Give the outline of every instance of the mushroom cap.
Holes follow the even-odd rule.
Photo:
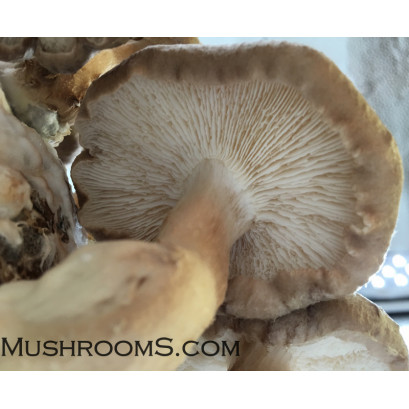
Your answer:
[[[88,91],[76,122],[84,152],[76,160],[71,171],[81,206],[79,220],[98,239],[125,237],[154,241],[168,213],[182,197],[190,176],[208,159],[222,162],[236,184],[233,191],[241,191],[246,199],[247,213],[252,215],[250,229],[232,246],[230,266],[230,281],[225,308],[228,313],[245,317],[272,318],[319,301],[352,293],[374,273],[382,262],[395,225],[402,183],[402,167],[398,150],[391,135],[352,84],[331,61],[315,50],[302,46],[272,43],[229,47],[183,46],[157,46],[144,49],[96,81]]]
[[[211,324],[197,341],[197,343],[189,353],[190,354],[185,360],[176,370],[181,371],[227,371],[233,366],[237,356],[242,356],[241,345],[241,334],[234,330],[233,321],[231,316],[227,322],[226,317],[220,316]],[[220,351],[216,354],[217,350],[216,343]],[[227,348],[233,353],[227,353]],[[209,347],[204,346],[209,342]],[[207,352],[204,355],[203,351]]]
[[[241,336],[240,341],[242,348],[241,356],[235,360],[230,368],[236,370],[398,370],[408,370],[408,349],[400,333],[398,325],[379,307],[359,294],[354,294],[341,299],[321,302],[270,321],[238,319],[223,316],[212,331],[221,331],[221,328],[231,328]]]
[[[27,51],[29,51],[34,45],[36,40],[35,38],[17,37],[0,37],[0,61],[9,61],[18,60],[24,57]]]
[[[401,200],[400,210],[394,235],[389,250],[395,253],[407,252],[409,240],[409,155],[408,121],[407,113],[409,108],[409,96],[407,92],[409,81],[408,71],[409,65],[409,37],[353,37],[348,39],[348,72],[358,89],[367,99],[378,115],[394,136],[399,149],[404,167],[404,185]]]
[[[243,319],[219,315],[198,341],[199,345],[205,345],[209,341],[228,346],[232,354],[226,353],[227,349],[220,348],[219,353],[213,356],[207,356],[202,353],[188,358],[178,369],[202,371],[207,370],[385,370],[408,370],[408,350],[399,330],[399,326],[380,308],[359,294],[355,294],[341,299],[321,302],[273,320]],[[234,343],[239,347],[233,350]]]
[[[19,336],[36,347],[36,342],[49,340],[69,346],[74,341],[86,340],[94,346],[101,341],[115,344],[124,340],[132,344],[133,353],[127,357],[114,353],[107,356],[97,356],[93,347],[91,358],[84,350],[79,357],[77,346],[74,358],[68,351],[63,357],[58,356],[50,357],[40,353],[37,357],[4,355],[0,361],[0,369],[6,370],[141,370],[176,369],[183,361],[182,345],[185,341],[198,338],[213,319],[216,303],[214,278],[209,268],[194,254],[175,246],[129,241],[117,241],[87,245],[74,252],[61,263],[42,276],[39,280],[8,283],[0,287],[0,326],[10,345],[14,344]],[[144,349],[149,341],[153,341],[153,353],[135,356],[136,340]],[[166,357],[170,349],[160,348],[156,341],[163,345],[171,346],[174,352]],[[125,354],[129,347],[123,345],[117,349]],[[107,351],[107,345],[102,345],[103,352]]]
[[[76,247],[74,233],[74,229],[76,222],[75,207],[65,171],[54,150],[46,144],[36,132],[19,122],[12,114],[6,112],[0,105],[0,269],[0,283],[21,278],[36,278],[49,268],[62,259]]]

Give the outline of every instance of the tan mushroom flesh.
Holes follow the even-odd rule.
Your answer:
[[[73,253],[63,262],[43,275],[39,280],[10,283],[0,287],[0,326],[2,336],[12,348],[17,344],[17,353],[11,355],[7,350],[0,360],[0,370],[175,370],[185,359],[182,347],[185,341],[198,338],[212,320],[216,306],[214,274],[194,254],[174,246],[128,241],[115,241],[85,246]],[[19,356],[19,341],[22,349]]]
[[[365,282],[381,263],[395,225],[402,182],[402,167],[399,154],[393,138],[348,79],[323,55],[309,48],[282,43],[215,47],[197,45],[157,46],[145,48],[92,84],[85,98],[75,125],[85,150],[74,163],[72,174],[81,206],[79,220],[97,239],[130,238],[174,244],[198,253],[214,271],[218,284],[218,301],[223,302],[230,278],[225,310],[231,314],[245,317],[272,318],[319,301],[349,294]]]
[[[76,215],[71,192],[64,169],[54,150],[45,143],[35,131],[21,123],[10,113],[6,112],[0,105],[0,267],[0,284],[9,281],[39,277],[42,273],[63,259],[76,247],[75,236]]]

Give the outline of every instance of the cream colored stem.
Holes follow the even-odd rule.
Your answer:
[[[195,252],[209,265],[214,272],[218,290],[218,300],[221,305],[223,301],[226,289],[229,270],[229,258],[230,250],[235,241],[249,228],[252,219],[248,204],[234,177],[221,162],[214,160],[206,160],[200,164],[189,181],[186,193],[169,215],[164,224],[158,238],[158,242],[174,244]]]
[[[8,345],[16,345],[18,338],[22,338],[23,352],[8,353],[0,358],[0,370],[175,370],[186,358],[183,347],[186,341],[197,339],[212,321],[217,308],[214,277],[208,266],[193,254],[177,247],[144,242],[119,240],[114,242],[106,242],[82,247],[74,252],[58,266],[48,271],[38,280],[12,282],[0,286],[0,318],[1,336],[7,339]],[[75,345],[73,355],[67,350],[51,357],[41,352],[35,356],[28,356],[23,345],[29,342],[35,350],[37,343],[43,344],[48,340],[54,341],[58,347],[61,342],[67,345]],[[98,355],[96,345],[101,341],[113,345],[124,340],[132,345],[132,353],[126,357],[114,352],[106,356]],[[78,344],[82,341],[93,346],[91,355],[84,351],[80,354]],[[153,342],[153,351],[137,354],[136,340],[143,348]],[[163,345],[172,346],[173,350],[159,348],[159,352],[167,355],[156,354],[157,346],[156,341],[161,339]],[[42,351],[50,353],[41,346]]]

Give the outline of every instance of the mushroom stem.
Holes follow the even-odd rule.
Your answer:
[[[221,161],[210,159],[206,159],[199,164],[188,181],[187,188],[183,197],[169,214],[163,225],[157,240],[162,243],[171,243],[195,252],[210,266],[215,275],[218,301],[222,303],[226,292],[229,270],[229,260],[230,250],[235,241],[248,230],[253,219],[253,212],[237,180],[232,173],[225,167]]]
[[[0,370],[175,370],[186,357],[184,346],[187,341],[197,339],[211,322],[216,308],[215,285],[212,272],[196,255],[171,245],[122,240],[85,246],[75,251],[60,264],[50,270],[39,280],[13,282],[0,287],[0,319],[1,337],[14,346],[20,337],[28,350],[28,343],[41,347],[37,344],[71,345],[73,348],[51,355],[47,352],[29,356],[28,352],[4,353],[0,361]],[[89,345],[92,349],[87,352],[78,348],[81,343]],[[109,345],[122,345],[118,350],[110,350]],[[102,347],[98,353],[98,343]]]

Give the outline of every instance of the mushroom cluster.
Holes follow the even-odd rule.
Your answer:
[[[12,115],[7,105],[3,94],[0,98],[4,101],[0,106],[0,270],[0,284],[20,279],[38,278],[46,271],[61,261],[76,247],[75,232],[76,221],[75,206],[65,171],[52,148],[44,142],[36,132],[24,125]]]
[[[397,326],[366,299],[352,295],[381,265],[395,226],[402,184],[402,163],[392,136],[354,87],[329,59],[312,49],[285,43],[266,43],[228,47],[208,47],[177,39],[157,40],[140,47],[126,42],[116,60],[111,51],[102,70],[97,70],[80,86],[79,108],[73,116],[83,152],[74,160],[71,174],[78,198],[80,223],[98,242],[81,248],[37,281],[11,283],[0,288],[0,326],[12,340],[26,333],[26,339],[86,339],[94,343],[103,338],[113,343],[136,337],[142,342],[169,336],[178,352],[188,339],[197,339],[217,319],[205,337],[222,329],[244,345],[242,358],[225,364],[225,369],[374,369],[407,369],[408,357]],[[186,355],[176,353],[166,357],[110,358],[19,359],[15,357],[2,361],[7,368],[36,369],[189,369]],[[313,354],[327,343],[345,356],[335,360]],[[59,77],[53,86],[56,95],[66,95],[65,80]],[[3,83],[16,90],[16,72],[3,79]],[[81,71],[98,58],[103,51],[70,78],[82,78]],[[27,207],[26,195],[12,201]],[[370,366],[361,365],[370,356]]]
[[[17,61],[33,57],[45,68],[54,73],[74,73],[86,63],[95,51],[118,46],[129,40],[127,37],[115,38],[93,38],[47,37],[40,37],[18,38],[2,37],[0,40],[0,60],[5,61]]]
[[[66,136],[71,134],[77,113],[82,100],[90,84],[97,78],[117,65],[133,53],[147,46],[157,44],[197,43],[197,38],[159,38],[142,37],[131,39],[124,38],[110,39],[76,39],[70,38],[15,39],[0,38],[0,60],[10,61],[0,63],[0,83],[16,116],[22,121],[34,129],[47,141],[53,146],[59,146]],[[27,51],[36,44],[34,55]],[[95,54],[95,48],[103,50]],[[44,53],[44,49],[48,49],[48,53]]]

